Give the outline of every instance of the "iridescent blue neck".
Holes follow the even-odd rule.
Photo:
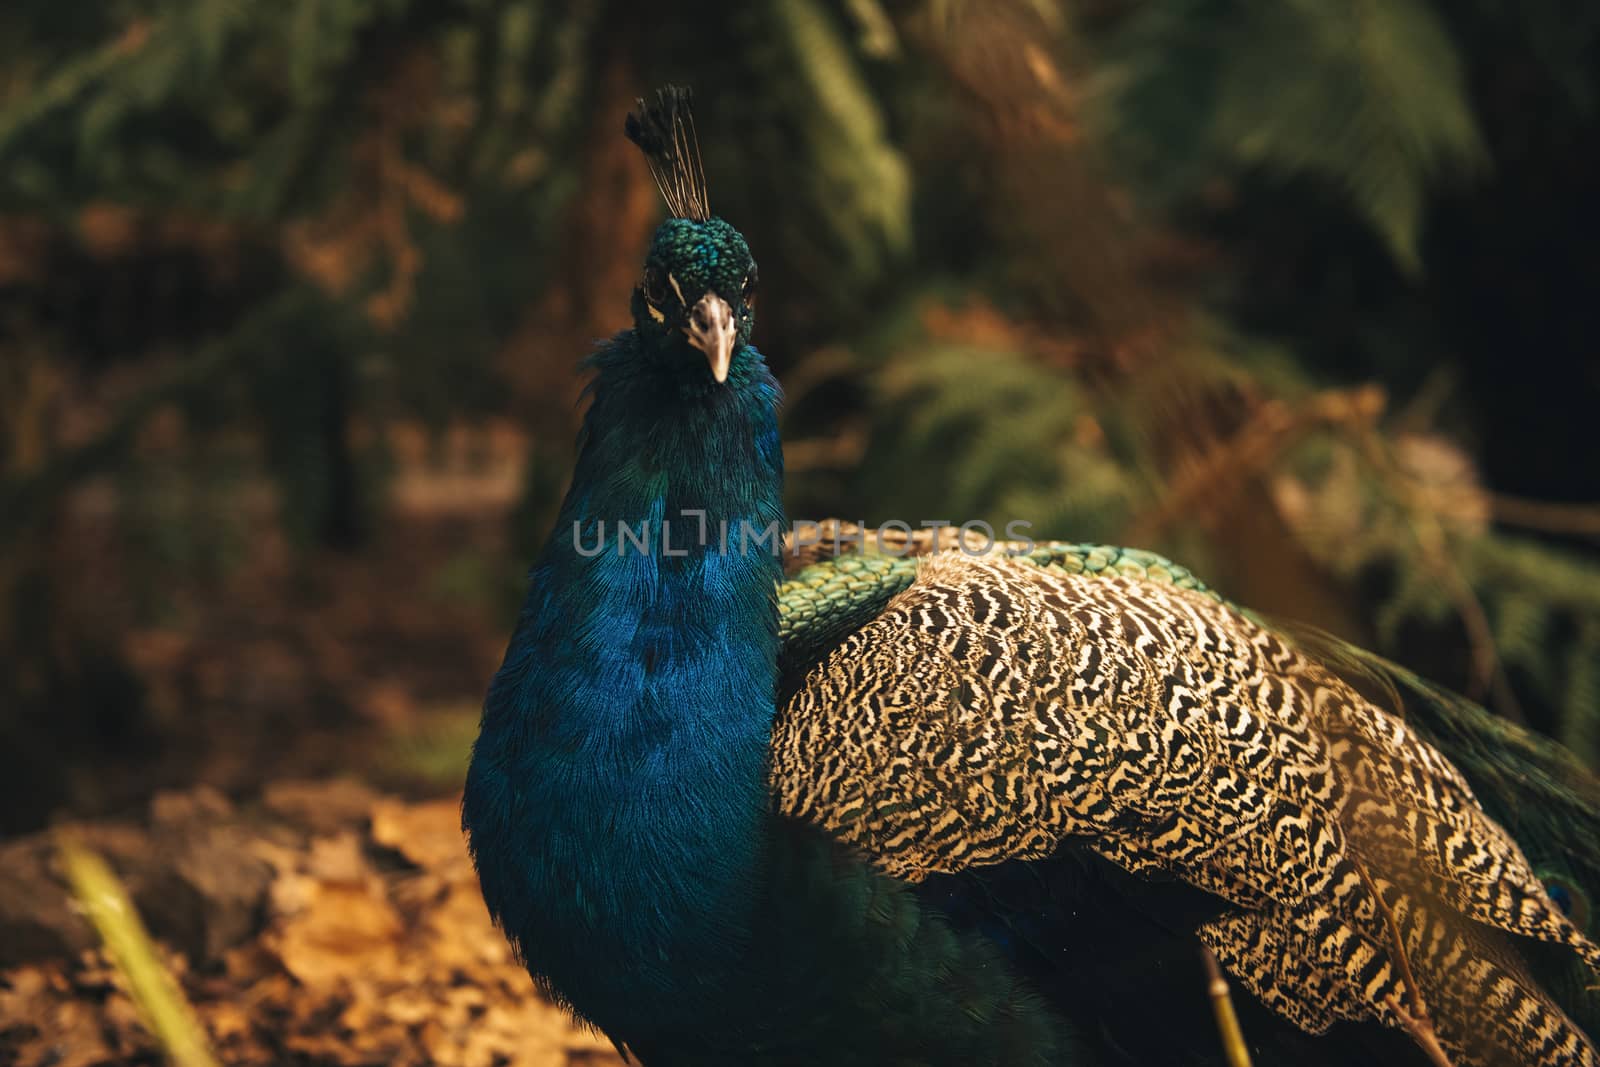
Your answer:
[[[766,762],[773,713],[777,649],[775,595],[782,564],[766,538],[782,527],[782,460],[776,425],[777,386],[754,349],[741,347],[726,385],[697,378],[682,351],[652,352],[631,330],[601,350],[574,478],[555,529],[534,567],[521,619],[491,689],[467,782],[463,813],[487,903],[534,970],[597,1024],[659,996],[663,1014],[675,1010],[687,974],[710,974],[737,951],[761,865],[767,807]]]

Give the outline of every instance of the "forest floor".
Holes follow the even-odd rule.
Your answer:
[[[565,1013],[541,997],[486,913],[459,826],[459,791],[481,700],[515,615],[530,547],[508,545],[508,517],[520,491],[525,441],[503,433],[448,443],[442,460],[417,446],[403,456],[378,528],[360,552],[296,554],[275,527],[270,493],[245,491],[238,496],[245,551],[207,583],[192,566],[174,576],[133,565],[109,493],[81,493],[56,546],[70,557],[77,611],[100,622],[138,683],[127,729],[96,747],[68,750],[67,739],[104,725],[58,715],[53,745],[10,753],[8,797],[38,808],[13,824],[38,831],[0,842],[0,1064],[22,1067],[93,1067],[166,1062],[122,970],[114,966],[69,883],[59,845],[66,833],[109,862],[190,1003],[221,1064],[612,1067],[623,1062],[605,1038],[573,1026]],[[38,791],[29,775],[62,775],[64,791]]]
[[[460,832],[457,798],[406,802],[348,780],[269,784],[257,802],[237,806],[210,788],[157,794],[142,818],[75,824],[70,831],[114,867],[192,1005],[220,1062],[228,1064],[441,1065],[448,1067],[612,1067],[623,1062],[605,1038],[574,1027],[562,1011],[541,998],[486,914]],[[121,973],[102,951],[62,872],[56,837],[43,832],[0,845],[0,1062],[21,1067],[90,1067],[164,1062]]]

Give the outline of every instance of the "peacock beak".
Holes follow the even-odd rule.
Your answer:
[[[707,356],[714,379],[719,383],[725,382],[729,372],[731,357],[736,338],[736,330],[733,313],[728,303],[713,292],[706,292],[692,309],[684,331],[691,345],[700,350]]]

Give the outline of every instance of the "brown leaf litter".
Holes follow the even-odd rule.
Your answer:
[[[437,1065],[444,1067],[612,1067],[623,1062],[604,1038],[575,1027],[563,1011],[541,998],[486,914],[461,837],[456,799],[411,803],[379,796],[353,783],[283,783],[269,788],[261,803],[241,810],[209,791],[163,795],[143,824],[93,824],[74,828],[86,843],[106,856],[121,877],[209,1035],[219,1060],[228,1064]],[[39,835],[0,845],[0,1060],[21,1067],[90,1067],[161,1062],[160,1050],[145,1030],[116,970],[108,964],[68,897],[47,836]]]

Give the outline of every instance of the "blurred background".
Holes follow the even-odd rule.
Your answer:
[[[242,797],[279,778],[349,774],[418,796],[457,788],[482,698],[568,475],[585,352],[628,322],[628,296],[660,208],[643,160],[620,132],[634,97],[668,80],[693,86],[713,208],[745,232],[762,267],[759,344],[785,383],[790,515],[809,518],[1030,520],[1034,536],[1134,544],[1175,556],[1236,600],[1371,645],[1600,761],[1600,253],[1600,5],[1489,0],[806,0],[648,5],[612,0],[109,0],[95,5],[9,0],[0,19],[0,834],[141,805],[154,791],[203,783]]]

